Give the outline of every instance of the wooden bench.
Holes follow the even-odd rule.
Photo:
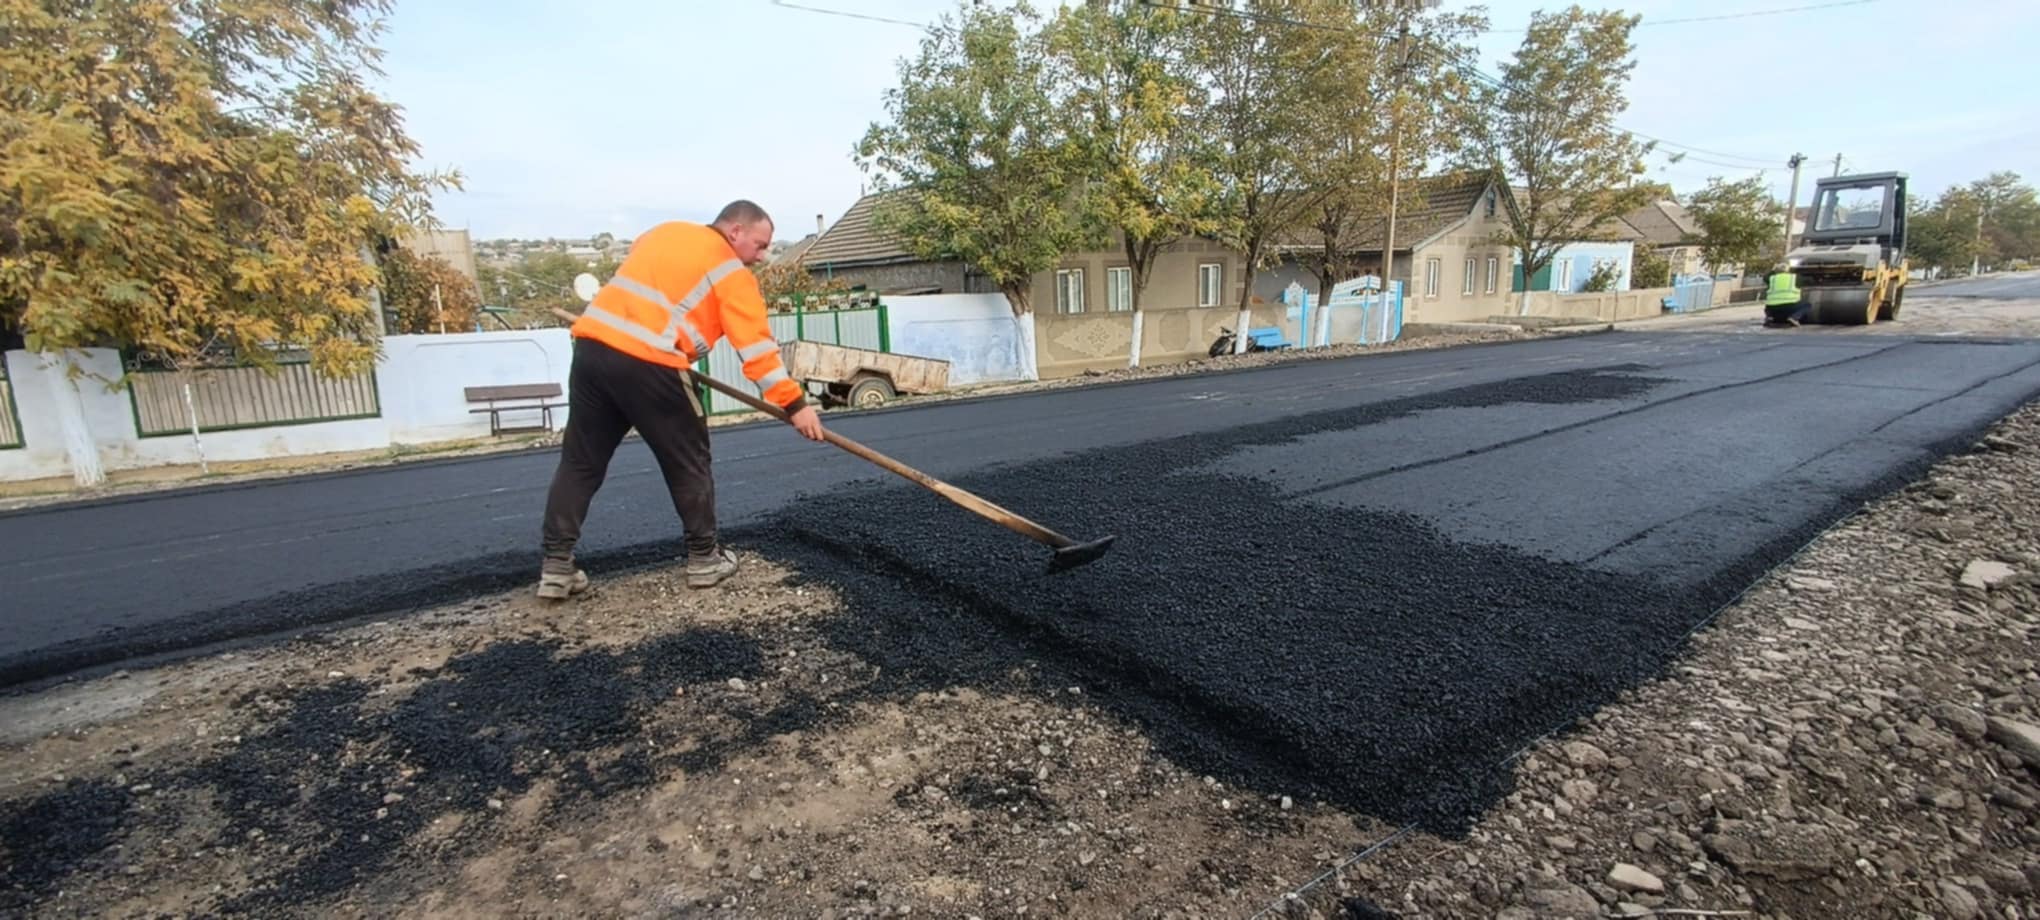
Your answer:
[[[464,398],[469,403],[485,403],[480,407],[471,409],[470,413],[486,413],[490,415],[492,437],[515,432],[552,430],[551,409],[565,407],[568,403],[556,401],[564,391],[558,383],[532,384],[468,387],[464,388]],[[506,428],[501,421],[501,413],[513,411],[538,411],[542,413],[542,423]]]

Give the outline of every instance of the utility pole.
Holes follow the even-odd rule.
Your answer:
[[[1834,160],[1834,170],[1831,176],[1838,177],[1840,173],[1842,165],[1843,157],[1842,153],[1836,153]]]
[[[1981,239],[1984,225],[1985,209],[1981,201],[1979,201],[1975,242],[1973,249],[1971,277],[1975,277],[1980,274],[1980,261]]]
[[[1392,265],[1395,248],[1395,234],[1399,197],[1399,160],[1401,132],[1400,106],[1403,80],[1408,62],[1408,46],[1409,32],[1408,19],[1404,16],[1399,28],[1395,69],[1395,91],[1391,100],[1392,139],[1390,164],[1391,196],[1383,257],[1381,294],[1385,299],[1393,289]]]
[[[439,284],[435,283],[433,290],[434,302],[438,323],[439,333],[443,335],[446,331],[445,326],[445,319],[441,294],[441,288]]]
[[[1803,155],[1795,153],[1788,161],[1788,165],[1792,167],[1793,171],[1787,205],[1784,218],[1784,243],[1781,262],[1792,249],[1792,237],[1791,224],[1796,206],[1796,194],[1800,176],[1800,169],[1805,160]]]

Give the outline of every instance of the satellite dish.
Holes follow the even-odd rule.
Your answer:
[[[585,302],[591,302],[601,286],[600,281],[592,274],[583,272],[573,280],[573,287],[577,296]]]

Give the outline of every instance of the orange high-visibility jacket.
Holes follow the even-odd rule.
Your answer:
[[[572,336],[590,338],[645,361],[677,368],[688,367],[707,354],[714,342],[726,335],[742,360],[743,374],[761,389],[763,398],[793,413],[805,405],[803,386],[788,376],[768,323],[766,306],[757,280],[715,228],[673,220],[654,227],[632,242],[630,253],[571,328]]]

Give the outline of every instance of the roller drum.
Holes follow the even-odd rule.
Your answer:
[[[1821,324],[1863,325],[1872,322],[1870,308],[1872,289],[1868,287],[1852,287],[1848,288],[1814,288],[1801,290],[1802,296],[1810,309],[1807,317],[1810,322]]]

